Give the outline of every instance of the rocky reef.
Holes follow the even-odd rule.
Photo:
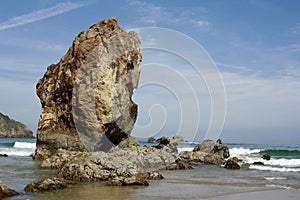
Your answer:
[[[137,115],[137,106],[131,99],[134,90],[138,84],[140,70],[139,65],[142,59],[141,46],[140,40],[135,32],[131,32],[127,33],[118,26],[116,16],[99,22],[93,25],[87,30],[81,32],[77,35],[68,51],[61,59],[59,63],[50,65],[43,77],[39,81],[36,88],[42,107],[37,133],[37,145],[34,158],[40,160],[45,159],[51,156],[59,149],[63,149],[71,151],[108,151],[112,147],[119,144],[124,138],[128,137],[135,123]]]
[[[0,114],[0,137],[11,138],[32,138],[34,137],[32,131],[25,125],[20,122],[14,120],[9,118],[8,116],[1,113]]]

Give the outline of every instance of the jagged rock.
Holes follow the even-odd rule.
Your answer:
[[[0,182],[0,199],[13,196],[20,194],[14,190],[9,188],[1,181]]]
[[[71,182],[62,178],[52,177],[54,178],[48,178],[44,180],[37,182],[30,183],[23,189],[27,192],[35,193],[49,191],[57,190],[62,189],[64,189],[70,184],[74,182]]]
[[[41,102],[42,108],[37,133],[37,146],[34,159],[45,159],[52,155],[60,148],[73,151],[98,151],[100,150],[107,151],[113,146],[117,145],[130,134],[136,120],[137,114],[137,106],[131,99],[132,94],[138,83],[140,70],[139,65],[142,58],[140,41],[136,33],[132,32],[127,33],[118,26],[116,17],[103,20],[77,35],[72,45],[67,52],[61,59],[59,63],[50,65],[47,70],[43,78],[40,79],[36,87]]]
[[[223,164],[225,160],[224,159],[229,157],[229,150],[228,145],[215,142],[211,140],[206,140],[199,144],[192,150],[194,151],[184,151],[180,152],[179,157],[183,160],[193,162],[200,162],[206,164]]]
[[[20,122],[16,121],[1,113],[0,114],[0,137],[11,138],[33,138],[33,132],[25,125]]]
[[[236,159],[229,159],[225,162],[224,167],[225,168],[227,169],[231,169],[235,170],[236,169],[240,169],[240,165],[236,162],[238,160]]]
[[[261,157],[265,160],[270,160],[271,158],[272,157],[268,154],[265,154]]]

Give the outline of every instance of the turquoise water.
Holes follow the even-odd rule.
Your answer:
[[[161,171],[165,179],[158,181],[150,181],[150,187],[107,187],[104,182],[94,183],[82,183],[70,186],[68,189],[54,192],[48,192],[41,194],[29,194],[24,192],[25,185],[31,182],[55,175],[55,171],[47,170],[42,170],[39,168],[40,162],[32,160],[32,155],[34,151],[35,139],[10,139],[2,138],[0,141],[0,154],[8,154],[8,157],[0,157],[0,178],[5,184],[21,193],[21,195],[9,199],[95,199],[190,199],[207,198],[221,195],[247,192],[252,191],[279,190],[292,191],[300,191],[300,146],[294,145],[270,145],[248,144],[229,144],[231,156],[236,156],[242,160],[240,170],[226,170],[221,166],[213,165],[193,164],[194,170],[174,171]],[[197,143],[185,142],[179,145],[179,151],[188,150],[192,150]],[[260,157],[266,153],[271,155],[271,161],[265,161]],[[264,162],[263,166],[252,164],[257,161]],[[154,145],[145,142],[141,145]]]

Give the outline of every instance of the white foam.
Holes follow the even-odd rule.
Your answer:
[[[284,177],[264,177],[265,180],[285,180],[288,178]]]
[[[9,148],[1,148],[0,150],[0,154],[5,154],[9,156],[23,156],[25,157],[33,155],[34,151],[34,149],[27,148],[27,149],[10,148]]]
[[[255,149],[241,148],[243,147],[237,148],[236,147],[234,148],[229,149],[230,153],[230,156],[233,157],[239,157],[246,156],[252,154],[256,154],[263,150],[264,149]]]
[[[287,186],[283,185],[279,185],[269,184],[271,185],[266,185],[266,187],[276,188],[285,189],[292,189],[294,188]]]
[[[24,142],[20,142],[16,141],[13,147],[16,148],[29,148],[34,149],[36,147],[36,143]]]
[[[264,164],[271,165],[279,166],[284,167],[300,167],[300,159],[287,159],[281,158],[283,159],[273,159],[266,161],[264,161]]]
[[[295,168],[279,167],[268,166],[262,165],[251,165],[250,164],[249,169],[253,169],[265,171],[269,171],[282,172],[300,172],[300,168]]]

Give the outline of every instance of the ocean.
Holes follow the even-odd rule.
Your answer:
[[[18,191],[20,195],[7,199],[36,199],[40,200],[47,199],[62,199],[66,200],[83,199],[188,199],[225,199],[229,198],[236,199],[258,198],[254,195],[263,195],[264,199],[268,199],[268,194],[272,200],[281,198],[290,199],[299,199],[300,195],[300,145],[273,145],[251,144],[229,144],[231,158],[236,155],[240,160],[241,170],[227,170],[221,166],[215,165],[193,164],[194,170],[161,171],[164,177],[164,180],[154,181],[150,181],[150,186],[146,187],[137,186],[127,187],[107,187],[104,182],[79,183],[64,190],[52,192],[47,192],[40,194],[31,194],[27,193],[22,189],[30,182],[53,176],[57,173],[52,170],[43,170],[39,168],[40,162],[32,160],[32,156],[35,148],[36,139],[24,139],[0,138],[0,154],[7,154],[9,157],[0,157],[0,179],[9,187]],[[178,146],[179,151],[187,150],[191,150],[199,143],[194,142],[183,142]],[[271,155],[271,160],[267,161],[260,158],[265,154]],[[265,165],[253,165],[254,162],[263,162]],[[151,145],[141,141],[141,145]]]

